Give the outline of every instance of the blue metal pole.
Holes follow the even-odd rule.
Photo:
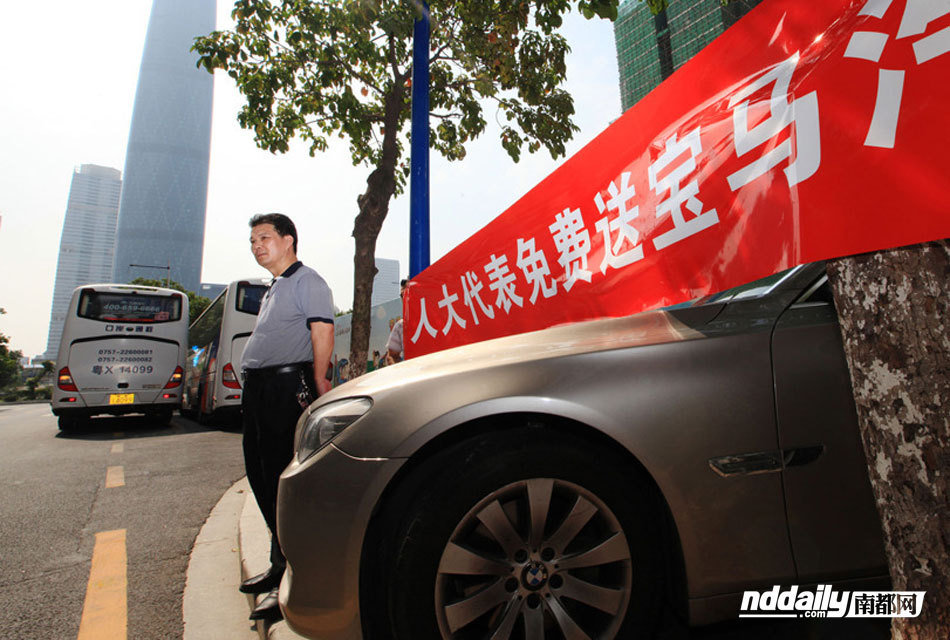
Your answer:
[[[422,1],[420,5],[422,16],[414,23],[411,131],[410,214],[410,278],[415,276],[430,265],[429,202],[429,43],[430,39],[428,3]]]

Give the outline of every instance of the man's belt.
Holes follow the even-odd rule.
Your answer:
[[[247,368],[243,370],[245,380],[255,378],[291,374],[297,373],[301,371],[309,372],[312,368],[312,362],[302,362],[296,363],[257,368]]]

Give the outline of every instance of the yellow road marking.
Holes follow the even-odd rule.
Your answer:
[[[117,444],[113,444],[111,449],[111,453],[122,453],[124,449],[124,444],[122,443],[115,443]]]
[[[79,629],[78,640],[125,640],[127,632],[127,574],[126,529],[97,533],[83,611]]]
[[[124,486],[124,470],[122,466],[111,466],[107,468],[105,488],[112,488]]]

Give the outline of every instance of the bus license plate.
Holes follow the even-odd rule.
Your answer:
[[[110,394],[109,401],[109,405],[134,404],[134,394],[130,393],[128,394]]]

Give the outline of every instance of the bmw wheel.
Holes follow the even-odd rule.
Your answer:
[[[384,568],[369,580],[380,580],[386,587],[387,628],[377,635],[401,640],[438,637],[448,640],[602,640],[642,636],[654,623],[659,593],[657,562],[655,493],[640,482],[638,471],[620,456],[593,447],[587,442],[539,428],[527,428],[487,435],[461,443],[427,461],[401,484],[384,527],[394,544],[383,543]]]
[[[522,626],[525,638],[545,638],[547,629],[556,629],[566,638],[615,637],[626,612],[631,588],[632,564],[630,546],[615,515],[595,494],[579,485],[551,478],[533,478],[514,482],[492,492],[465,514],[442,551],[435,588],[435,608],[441,636],[448,639],[480,628],[484,637],[510,638],[516,626]]]

